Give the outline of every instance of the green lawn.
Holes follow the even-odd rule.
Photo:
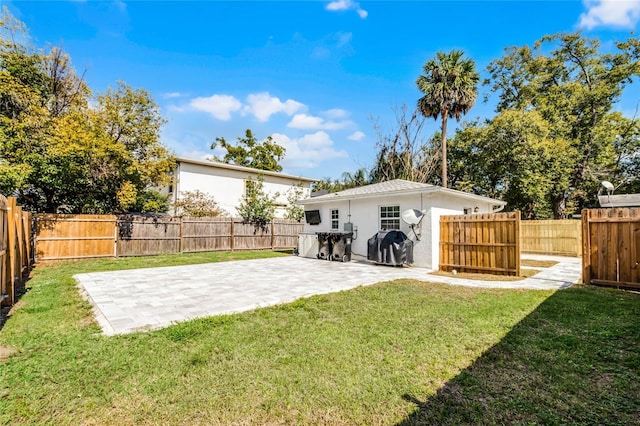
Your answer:
[[[403,280],[300,300],[294,303],[240,314],[195,320],[152,332],[110,337],[101,336],[91,317],[90,306],[79,297],[72,274],[83,272],[277,255],[269,252],[207,254],[74,262],[37,268],[21,301],[0,333],[0,384],[0,424],[484,424],[640,424],[640,295],[598,288],[576,288],[558,292],[473,289]]]

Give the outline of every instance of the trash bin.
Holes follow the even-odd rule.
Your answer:
[[[332,251],[331,248],[331,242],[329,236],[325,233],[317,233],[318,243],[318,248],[317,259],[330,260]]]
[[[351,249],[352,239],[353,233],[341,233],[333,236],[334,240],[332,251],[332,260],[336,261],[349,262],[351,259]]]

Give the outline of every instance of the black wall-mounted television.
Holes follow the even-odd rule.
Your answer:
[[[311,210],[303,212],[305,213],[305,219],[308,225],[317,225],[321,223],[320,212],[319,210]]]

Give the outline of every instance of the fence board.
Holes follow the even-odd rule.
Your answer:
[[[578,220],[525,220],[521,222],[521,240],[522,252],[528,253],[543,254],[580,257],[582,253],[582,233],[581,229],[582,223]]]
[[[180,218],[148,217],[126,215],[118,216],[117,225],[117,251],[116,255],[124,257],[131,256],[141,256],[167,254],[179,253],[180,249],[181,229]]]
[[[232,231],[233,227],[232,219],[228,218],[183,218],[182,223],[182,252],[224,251],[233,249],[232,242]]]
[[[10,262],[9,257],[8,212],[8,206],[7,199],[3,196],[0,195],[0,295],[2,304],[9,304],[5,300],[5,296],[10,297],[9,291],[10,291],[11,278],[9,266]]]
[[[585,283],[619,287],[640,288],[640,208],[610,208],[608,209],[587,209],[582,211],[583,265],[583,279]]]
[[[504,213],[464,215],[442,216],[440,224],[440,269],[446,271],[457,270],[463,272],[469,272],[490,273],[500,275],[520,275],[520,212]]]
[[[0,196],[0,304],[4,306],[10,306],[14,304],[20,287],[24,285],[24,278],[30,272],[31,262],[31,228],[29,223],[30,213],[22,211],[21,207],[17,205],[16,197],[8,197]]]
[[[115,216],[111,215],[36,215],[36,255],[39,260],[56,260],[92,257],[137,256],[177,253],[236,250],[285,249],[297,247],[298,234],[305,228],[302,223],[283,220],[276,220],[263,229],[252,224],[244,224],[241,219],[221,218],[189,218],[147,217],[128,215]]]
[[[35,256],[37,260],[64,260],[84,258],[113,257],[115,252],[116,215],[80,215],[58,214],[35,214],[36,237],[35,246]]]
[[[286,249],[296,247],[298,242],[298,235],[304,231],[304,224],[299,222],[283,221],[276,220],[272,223],[273,227],[273,249]]]

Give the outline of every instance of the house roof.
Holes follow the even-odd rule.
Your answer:
[[[284,178],[288,178],[300,181],[309,182],[316,182],[318,179],[275,172],[263,170],[231,164],[208,160],[199,160],[180,157],[176,157],[176,163],[186,163],[205,166],[207,167],[233,170],[250,173],[259,174]]]
[[[600,206],[605,208],[608,207],[640,207],[640,194],[624,194],[616,195],[611,194],[611,195],[598,195]]]
[[[503,201],[460,191],[428,184],[397,179],[389,181],[353,188],[316,197],[301,200],[297,202],[304,205],[313,204],[318,204],[333,201],[359,199],[378,197],[383,197],[397,195],[441,193],[450,195],[461,198],[503,206],[507,204]]]

